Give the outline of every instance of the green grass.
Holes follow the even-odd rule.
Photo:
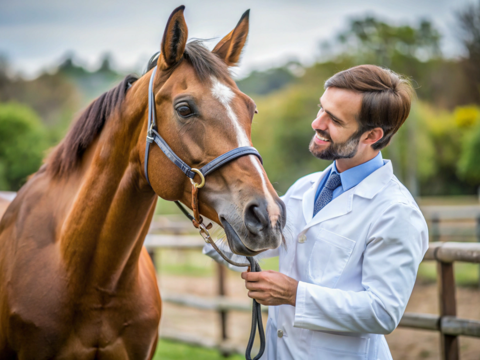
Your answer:
[[[198,277],[206,277],[213,276],[215,272],[215,265],[214,260],[197,250],[184,250],[164,249],[155,251],[156,263],[160,274],[176,275]]]
[[[475,264],[468,263],[456,262],[454,265],[454,270],[456,285],[460,286],[469,287],[477,287],[479,280],[478,273],[479,275],[479,265]],[[418,279],[423,282],[436,282],[437,278],[437,267],[436,262],[432,261],[422,262],[419,268]]]
[[[196,250],[185,250],[163,249],[155,252],[156,263],[160,274],[199,277],[205,277],[214,276],[216,270],[214,261],[209,257]],[[260,265],[263,270],[271,270],[278,271],[279,267],[278,261],[278,257],[273,258],[260,259]]]
[[[219,351],[193,346],[191,346],[176,342],[164,340],[160,340],[158,343],[155,355],[153,360],[216,360],[225,359],[220,353]],[[240,360],[245,357],[238,355],[227,357],[231,360]]]

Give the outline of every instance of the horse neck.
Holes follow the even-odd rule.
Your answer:
[[[144,238],[147,232],[154,212],[156,196],[150,188],[145,186],[140,159],[138,142],[146,128],[145,120],[147,101],[145,84],[140,83],[131,88],[120,111],[113,115],[107,122],[91,152],[92,158],[83,176],[82,184],[62,228],[61,241],[61,251],[70,276],[77,276],[78,284],[90,284],[108,291],[117,287],[121,281],[135,274]]]

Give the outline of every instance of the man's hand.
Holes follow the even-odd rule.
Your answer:
[[[263,305],[276,305],[289,304],[295,307],[296,301],[296,294],[298,285],[298,281],[281,273],[273,271],[263,271],[259,272],[244,272],[240,275],[245,281],[245,287],[249,290],[248,295],[249,297],[257,300],[257,302]]]

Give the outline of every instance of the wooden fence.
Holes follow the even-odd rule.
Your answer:
[[[453,263],[457,261],[473,263],[480,263],[480,243],[442,242],[431,243],[423,261],[436,261],[438,265],[438,284],[440,311],[440,315],[405,313],[399,325],[401,327],[436,331],[440,332],[441,340],[441,349],[442,359],[449,360],[459,359],[458,336],[480,337],[480,321],[456,318],[455,284],[453,268]],[[163,300],[170,303],[200,309],[218,311],[221,320],[222,340],[228,340],[226,324],[227,311],[251,311],[251,306],[224,297],[225,266],[217,265],[219,288],[218,297],[214,299],[206,299],[194,296],[173,294],[162,294]],[[149,248],[199,249],[203,248],[203,241],[195,236],[181,236],[149,235],[147,241]],[[217,344],[204,340],[170,335],[169,338],[207,347],[216,347],[225,353],[237,352],[239,350],[221,343]],[[262,307],[262,311],[267,311],[266,307]]]
[[[453,263],[457,261],[480,264],[480,213],[479,206],[469,208],[461,207],[442,207],[423,208],[424,215],[430,224],[431,239],[437,240],[443,237],[475,237],[478,242],[431,242],[423,261],[437,261],[437,276],[440,311],[438,315],[425,314],[405,313],[399,325],[400,327],[416,329],[436,331],[440,333],[441,359],[446,360],[454,360],[459,359],[459,349],[458,336],[480,337],[480,321],[456,318],[455,284]],[[206,299],[196,296],[172,294],[162,294],[163,301],[178,305],[200,309],[217,311],[219,315],[222,339],[218,342],[202,338],[197,338],[180,334],[163,333],[162,337],[184,342],[195,345],[219,349],[225,356],[234,353],[243,353],[244,349],[238,348],[228,343],[228,336],[226,322],[229,311],[251,311],[251,305],[233,300],[225,296],[225,267],[217,263],[218,295],[215,299]],[[204,243],[200,236],[192,235],[162,235],[148,234],[145,244],[150,251],[157,249],[202,249]],[[440,227],[440,221],[461,220],[476,220],[472,230],[465,230],[465,225],[462,231],[454,230],[455,226],[445,227]],[[178,225],[172,227],[178,233],[182,227]],[[158,230],[163,228],[157,224],[153,228]],[[266,312],[267,308],[262,306],[262,311]]]

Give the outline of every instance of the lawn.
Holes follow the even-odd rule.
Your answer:
[[[163,249],[155,251],[155,260],[157,265],[157,269],[160,274],[175,275],[198,277],[207,277],[215,275],[215,262],[209,257],[203,254],[198,250],[187,250]],[[274,270],[278,271],[278,257],[274,258],[261,259],[259,263],[263,270]]]
[[[221,360],[225,359],[219,351],[193,346],[191,346],[176,342],[164,340],[160,340],[157,346],[157,350],[153,359],[158,360]],[[240,360],[244,359],[244,356],[238,355],[227,357],[231,360]]]

